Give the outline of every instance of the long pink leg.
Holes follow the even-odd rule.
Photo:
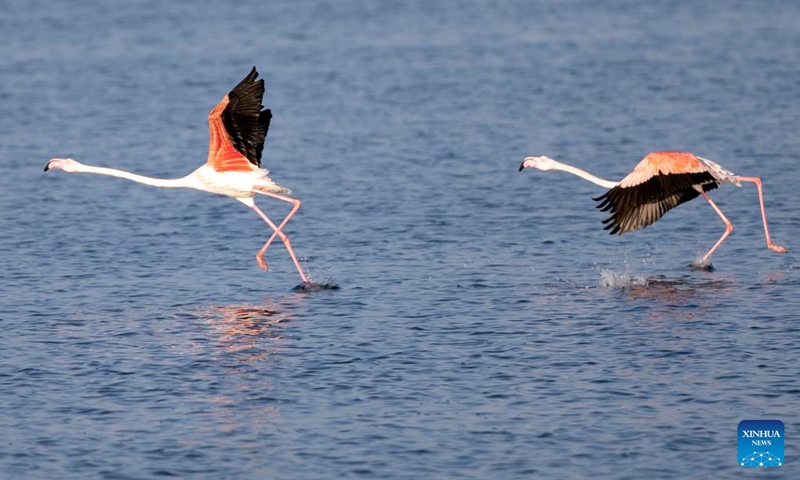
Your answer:
[[[722,236],[717,242],[702,258],[702,262],[707,262],[716,249],[717,249],[730,234],[733,230],[733,227],[731,223],[717,206],[705,192],[701,192],[704,198],[709,202],[711,206],[718,214],[726,224],[726,229]]]
[[[280,236],[284,243],[288,240],[283,233],[282,229],[297,211],[300,207],[301,203],[300,200],[290,197],[278,194],[265,192],[258,192],[280,200],[292,203],[293,207],[272,235],[265,244],[257,256],[263,259],[263,256],[268,248],[274,240],[276,236]]]
[[[740,181],[745,181],[755,183],[757,187],[759,196],[763,224],[768,248],[779,253],[786,253],[787,250],[783,247],[772,243],[768,228],[762,189],[761,179],[757,177],[735,177]]]
[[[276,234],[280,236],[290,255],[302,279],[303,283],[308,283],[308,280],[301,267],[297,259],[288,237],[280,230],[285,224],[288,218],[283,221],[280,227],[275,225],[256,205],[253,205],[253,209],[275,232],[272,237]],[[263,270],[266,270],[267,266],[263,259],[263,255],[268,244],[256,255],[256,259]]]

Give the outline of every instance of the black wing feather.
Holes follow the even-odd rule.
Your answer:
[[[251,71],[228,95],[228,103],[221,116],[223,123],[235,149],[242,154],[254,165],[260,166],[263,148],[272,115],[269,109],[262,110],[262,102],[265,88],[263,79],[256,80],[258,76],[255,66]]]
[[[660,174],[638,185],[631,187],[614,187],[604,194],[592,200],[600,202],[596,207],[602,211],[610,213],[610,217],[603,221],[605,230],[610,230],[610,234],[623,234],[643,228],[652,224],[673,208],[699,196],[700,192],[695,189],[693,185],[701,185],[704,192],[718,187],[718,181],[708,172],[682,174]]]

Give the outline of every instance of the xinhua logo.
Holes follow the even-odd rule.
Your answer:
[[[738,426],[738,463],[743,467],[780,467],[785,463],[784,454],[784,424],[778,420],[742,420]]]

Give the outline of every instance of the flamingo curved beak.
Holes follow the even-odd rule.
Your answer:
[[[46,172],[51,169],[60,168],[62,168],[61,161],[63,159],[57,158],[51,158],[45,166],[43,171]]]
[[[518,171],[521,171],[526,168],[539,168],[539,163],[543,157],[532,157],[530,156],[523,159]]]

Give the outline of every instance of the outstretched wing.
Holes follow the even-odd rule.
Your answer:
[[[218,171],[251,171],[259,167],[265,140],[272,115],[269,109],[262,110],[262,100],[265,89],[263,79],[256,80],[258,76],[255,66],[250,73],[232,90],[221,101],[210,113],[208,117],[210,133],[208,164]]]
[[[649,226],[663,216],[667,211],[700,195],[698,188],[707,191],[717,188],[719,182],[694,155],[684,152],[655,152],[644,158],[618,185],[594,200],[600,202],[596,207],[601,210],[610,212],[611,216],[602,222],[610,234],[621,234],[637,230]]]

